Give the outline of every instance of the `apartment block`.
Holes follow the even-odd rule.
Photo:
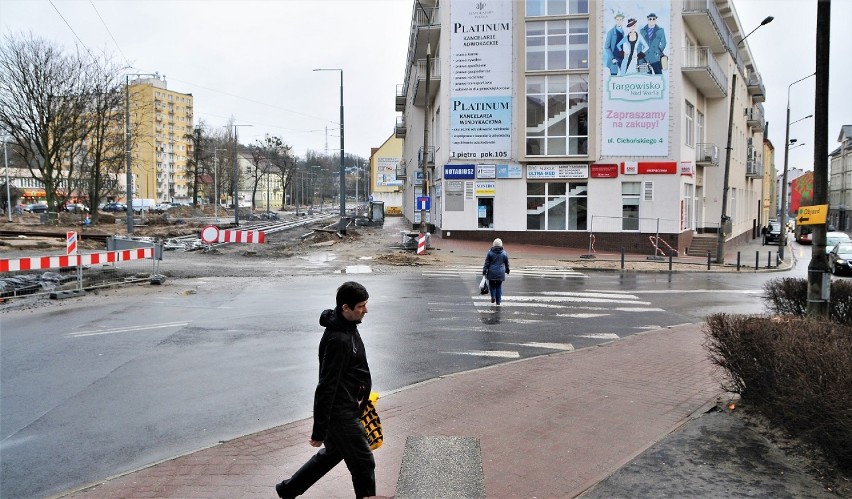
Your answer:
[[[424,221],[437,236],[489,241],[498,236],[509,242],[653,253],[660,251],[684,253],[720,236],[734,244],[756,236],[769,211],[764,198],[765,151],[763,105],[766,91],[745,38],[755,26],[742,26],[732,3],[726,0],[650,0],[640,3],[618,0],[534,0],[520,1],[420,0],[413,3],[410,38],[403,82],[397,87],[395,136],[405,138],[396,177],[403,184],[403,216],[416,229]]]
[[[188,163],[194,153],[192,137],[193,129],[193,95],[168,90],[165,78],[156,77],[133,80],[129,84],[130,116],[133,133],[131,160],[134,183],[133,198],[154,199],[158,202],[192,202],[192,179],[187,171]]]

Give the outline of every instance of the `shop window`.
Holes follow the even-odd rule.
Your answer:
[[[587,224],[587,183],[556,182],[528,182],[527,187],[527,230],[586,230]]]
[[[478,228],[482,228],[493,229],[494,227],[493,198],[477,198],[477,208]]]
[[[622,182],[622,230],[629,231],[634,231],[639,230],[639,206],[641,186],[640,182]]]

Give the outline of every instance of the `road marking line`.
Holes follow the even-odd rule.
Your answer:
[[[176,322],[172,323],[168,323],[134,326],[109,330],[95,331],[87,331],[71,333],[66,334],[66,336],[76,338],[99,335],[113,334],[125,332],[130,332],[175,327],[182,327],[188,325],[190,322]]]
[[[595,333],[591,334],[586,334],[576,335],[579,337],[593,339],[619,339],[619,335],[612,333]]]
[[[484,357],[509,358],[520,358],[519,352],[515,351],[467,351],[465,352],[441,352],[447,354],[462,355]]]
[[[372,273],[371,267],[367,265],[351,265],[346,267],[346,274],[361,274]]]
[[[556,350],[567,351],[574,351],[573,345],[569,343],[559,343],[537,342],[529,342],[525,343],[507,343],[513,345],[525,346],[535,348],[540,348]]]

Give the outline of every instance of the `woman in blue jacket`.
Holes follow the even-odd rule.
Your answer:
[[[508,253],[504,251],[502,240],[498,238],[494,240],[492,247],[487,254],[483,268],[483,274],[488,280],[491,302],[500,305],[502,300],[502,284],[506,277],[510,272]]]

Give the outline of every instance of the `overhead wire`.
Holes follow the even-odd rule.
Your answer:
[[[90,4],[115,45],[128,67],[132,65],[121,49],[121,48],[112,33],[108,26],[99,12],[93,1],[94,0],[89,0]]]

